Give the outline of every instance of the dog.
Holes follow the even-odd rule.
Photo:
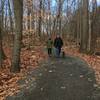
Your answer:
[[[62,58],[65,58],[65,52],[63,48],[61,51],[61,54]]]

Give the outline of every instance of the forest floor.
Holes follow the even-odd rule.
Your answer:
[[[96,82],[97,80],[98,85],[100,85],[100,56],[94,55],[89,55],[82,53],[79,52],[79,48],[78,48],[74,45],[70,46],[66,46],[64,47],[64,51],[65,51],[67,56],[67,54],[70,55],[75,56],[80,58],[86,61],[90,68],[92,68],[95,72]]]
[[[4,100],[5,97],[9,95],[12,95],[18,93],[22,86],[21,87],[17,84],[18,80],[23,79],[27,74],[28,73],[32,70],[33,70],[38,67],[39,63],[45,59],[46,59],[47,55],[44,51],[43,53],[43,45],[42,47],[40,43],[38,43],[38,44],[32,47],[31,49],[27,48],[27,46],[23,48],[22,47],[21,54],[21,71],[20,73],[16,73],[16,74],[10,72],[12,52],[12,47],[9,46],[11,45],[5,45],[4,48],[5,53],[7,57],[6,61],[5,59],[3,63],[3,67],[4,68],[0,69],[0,100]]]
[[[23,89],[20,90],[22,91],[17,94],[16,95],[7,97],[6,100],[43,100],[98,100],[93,98],[95,98],[94,92],[95,88],[94,86],[95,82],[95,78],[94,71],[88,67],[88,66],[84,61],[79,58],[70,56],[67,55],[66,58],[54,58],[56,57],[49,58],[45,61],[40,64],[40,67],[32,71],[27,76],[24,80],[20,80],[19,84],[24,85],[26,85]],[[27,84],[25,82],[25,80],[27,80]],[[98,99],[99,100],[100,98]]]
[[[14,74],[10,73],[11,59],[11,50],[12,52],[11,48],[5,47],[4,48],[5,52],[7,56],[7,58],[3,63],[3,69],[0,70],[0,100],[4,100],[5,97],[14,95],[15,94],[19,93],[19,91],[25,86],[23,85],[19,86],[18,81],[24,79],[27,75],[28,74],[32,71],[39,68],[39,64],[46,59],[47,59],[47,55],[45,51],[44,53],[44,46],[42,46],[39,42],[39,44],[35,46],[30,50],[25,47],[22,49],[21,56],[21,72],[17,74]],[[88,65],[89,68],[94,70],[94,75],[96,78],[96,82],[98,83],[94,84],[94,87],[96,87],[100,88],[100,57],[98,56],[92,55],[88,55],[79,53],[78,47],[77,49],[74,45],[70,46],[68,45],[63,48],[66,53],[66,55],[68,55],[78,57],[84,60],[88,63],[89,67]],[[79,75],[80,78],[85,76],[83,75]],[[27,79],[26,81],[25,79],[25,83],[28,83]],[[34,76],[32,80],[35,80],[35,78]],[[61,87],[64,88],[66,87]],[[58,98],[57,100],[59,100]],[[91,79],[90,80],[91,82]]]

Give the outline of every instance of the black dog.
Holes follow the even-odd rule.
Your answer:
[[[62,57],[65,58],[65,53],[66,52],[62,51]]]

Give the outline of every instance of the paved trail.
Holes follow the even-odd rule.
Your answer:
[[[86,63],[78,58],[67,56],[65,59],[61,58],[57,58],[49,59],[44,63],[40,65],[41,67],[32,72],[32,75],[36,77],[35,84],[34,88],[30,87],[31,91],[31,93],[29,89],[29,92],[24,91],[23,94],[23,95],[11,97],[10,97],[6,100],[93,100],[92,97],[92,96],[94,89],[93,84],[94,86],[95,80],[94,73],[92,69],[90,69]]]

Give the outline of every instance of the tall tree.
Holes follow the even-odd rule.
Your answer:
[[[91,53],[94,53],[96,46],[95,48],[96,44],[97,35],[96,30],[96,25],[97,21],[96,23],[97,19],[96,21],[97,17],[96,19],[97,11],[97,1],[96,0],[92,0],[92,16],[91,20],[92,18],[91,27],[91,36],[90,49]]]
[[[2,33],[1,28],[1,20],[0,22],[0,69],[2,66],[2,61],[4,58],[4,52],[2,46],[2,35],[1,31]]]
[[[42,11],[42,0],[38,0],[40,1],[39,4],[39,14],[38,27],[38,34],[40,38],[41,35],[42,23],[42,15],[41,17]]]
[[[77,19],[76,23],[77,21],[77,46],[79,44],[80,40],[80,7],[79,2],[80,4],[79,0],[78,1],[78,7],[77,16],[76,21]]]
[[[8,0],[8,5],[9,13],[10,25],[10,31],[13,32],[13,22],[12,13],[11,9],[10,0]]]
[[[23,21],[22,23],[23,15],[23,0],[13,0],[14,9],[15,21],[15,28],[16,26],[15,31],[14,43],[13,54],[12,61],[11,72],[20,72],[20,59],[21,45],[22,41],[21,43],[22,37],[22,27]]]
[[[6,57],[4,53],[2,42],[2,38],[3,26],[3,19],[2,21],[3,17],[2,19],[3,15],[2,17],[3,12],[2,14],[3,10],[4,6],[3,8],[4,4],[4,1],[1,0],[0,3],[1,3],[0,6],[0,67],[2,67],[2,59],[3,61]]]
[[[84,0],[80,1],[82,2],[82,14],[84,14],[80,17],[82,17],[82,21],[81,26],[82,24],[81,28],[82,26],[81,37],[80,50],[82,52],[86,52],[88,47],[88,43],[89,33],[89,15],[88,17],[89,13],[88,8],[89,4],[89,0]]]
[[[62,19],[61,21],[62,13],[62,8],[64,0],[58,0],[58,11],[57,15],[58,25],[58,30],[61,35],[62,32]]]
[[[61,25],[61,18],[62,6],[62,0],[59,0],[58,7],[58,18],[59,22],[58,20],[59,24],[59,31],[61,35],[61,28],[62,30]]]

